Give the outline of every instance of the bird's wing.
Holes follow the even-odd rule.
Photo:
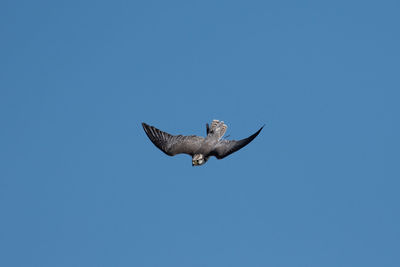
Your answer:
[[[158,129],[145,123],[142,123],[145,132],[154,145],[166,154],[170,156],[173,156],[181,153],[188,154],[193,156],[198,149],[200,148],[204,138],[197,136],[191,135],[193,136],[173,135],[169,134]]]
[[[248,144],[260,133],[264,126],[263,126],[255,133],[247,138],[241,140],[235,141],[237,140],[220,140],[211,152],[210,155],[214,156],[218,159],[221,159],[239,150]]]

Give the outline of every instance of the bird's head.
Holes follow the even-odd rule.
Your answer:
[[[192,158],[192,166],[199,166],[205,164],[207,160],[208,159],[204,157],[203,154],[195,154]]]

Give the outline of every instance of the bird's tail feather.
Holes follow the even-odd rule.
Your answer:
[[[227,125],[222,121],[216,120],[214,119],[209,127],[208,132],[209,135],[214,135],[219,139],[221,139],[225,133],[227,129]]]

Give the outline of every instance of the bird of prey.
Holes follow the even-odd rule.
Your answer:
[[[170,156],[183,153],[192,156],[192,166],[199,166],[205,164],[209,158],[214,155],[217,159],[221,159],[239,150],[248,144],[260,133],[264,126],[263,126],[256,132],[252,135],[244,139],[236,141],[237,140],[227,140],[222,138],[227,129],[227,125],[223,121],[213,120],[210,126],[207,122],[206,126],[207,134],[205,138],[193,135],[189,136],[179,135],[171,135],[145,123],[141,123],[145,132],[154,145],[166,154]]]

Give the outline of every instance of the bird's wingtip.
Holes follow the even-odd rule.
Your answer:
[[[259,132],[267,125],[265,124],[264,123],[258,131]]]
[[[146,131],[146,129],[150,127],[149,125],[144,122],[141,123],[141,124],[144,130]]]

